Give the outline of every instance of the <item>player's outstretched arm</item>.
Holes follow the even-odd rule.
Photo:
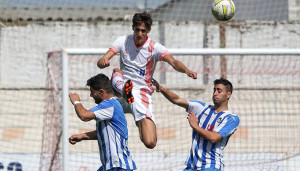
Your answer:
[[[86,122],[96,118],[95,114],[91,111],[84,108],[81,103],[80,100],[80,98],[78,94],[76,93],[69,93],[69,97],[72,104],[73,104],[77,115],[81,120]]]
[[[83,140],[96,140],[97,138],[97,131],[95,130],[93,131],[80,134],[76,134],[72,135],[69,139],[69,143],[74,145],[75,144],[78,142],[82,141]]]
[[[103,57],[98,60],[97,65],[100,69],[102,69],[106,67],[110,66],[110,60],[115,54],[114,52],[110,51],[108,51]]]
[[[154,79],[152,79],[152,84],[156,87],[156,91],[159,92],[160,92],[171,102],[186,109],[188,109],[188,102],[187,100],[180,97],[176,94],[162,86]]]
[[[213,131],[209,131],[204,129],[200,127],[199,128],[198,121],[199,123],[197,116],[194,114],[196,113],[190,112],[187,117],[187,118],[189,121],[190,126],[202,137],[207,140],[211,142],[212,143],[216,143],[222,140],[222,136],[218,133]]]
[[[197,79],[197,73],[189,70],[181,61],[174,59],[175,58],[171,55],[168,55],[164,57],[164,60],[168,63],[177,71],[183,73],[185,73],[190,77],[194,79]]]

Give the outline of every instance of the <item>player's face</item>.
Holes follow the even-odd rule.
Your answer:
[[[213,101],[215,105],[220,106],[224,103],[228,101],[231,95],[231,93],[226,91],[226,86],[222,84],[216,84],[213,91]]]
[[[102,102],[102,99],[100,95],[100,90],[96,90],[91,87],[90,88],[90,97],[92,97],[95,101],[96,104],[98,104]]]
[[[134,35],[134,41],[137,46],[143,45],[148,36],[146,35],[151,31],[147,29],[144,23],[141,23],[143,24],[133,27]]]

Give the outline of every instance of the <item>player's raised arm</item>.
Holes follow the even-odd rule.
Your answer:
[[[183,73],[185,73],[190,77],[194,79],[197,79],[197,73],[189,70],[181,61],[174,59],[174,57],[172,55],[168,55],[164,57],[164,61],[165,61],[171,65],[176,71]]]
[[[80,98],[78,94],[76,93],[69,93],[69,97],[72,104],[73,104],[77,115],[81,120],[86,122],[92,120],[92,119],[96,119],[95,115],[92,111],[85,109],[82,105],[80,101]]]
[[[115,54],[115,53],[111,51],[107,51],[105,55],[104,53],[104,56],[98,60],[97,65],[100,69],[102,69],[106,67],[110,66],[110,60]]]
[[[152,79],[152,82],[155,87],[157,92],[161,92],[168,100],[174,104],[175,104],[182,107],[186,109],[188,109],[188,101],[186,99],[182,98],[176,94],[162,86],[154,79]]]

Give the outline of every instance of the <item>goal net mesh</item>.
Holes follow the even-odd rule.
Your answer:
[[[62,170],[62,153],[61,62],[61,53],[51,51],[66,48],[108,48],[117,37],[133,33],[131,20],[134,13],[145,11],[150,12],[154,20],[149,37],[170,49],[194,48],[198,49],[213,48],[257,48],[300,49],[300,0],[233,0],[236,8],[235,15],[229,22],[220,22],[214,19],[210,11],[212,0],[50,0],[0,0],[0,170],[54,171]],[[236,55],[232,56],[204,55],[173,55],[176,58],[198,73],[198,80],[193,80],[185,75],[177,72],[165,63],[160,62],[156,68],[155,79],[181,96],[190,100],[200,100],[211,104],[212,88],[213,80],[223,75],[233,82],[234,89],[229,108],[241,118],[240,127],[230,140],[225,150],[224,159],[226,170],[254,170],[300,170],[299,141],[299,118],[300,114],[299,83],[299,55]],[[126,114],[129,131],[129,145],[139,170],[182,170],[191,144],[191,129],[186,119],[185,111],[169,102],[159,93],[153,93],[155,118],[157,122],[158,143],[154,150],[148,150],[139,139],[138,132],[131,114]],[[111,67],[101,70],[95,64],[102,55],[69,55],[69,90],[78,92],[86,109],[95,105],[85,84],[87,79],[101,71],[110,77],[113,67],[118,67],[118,57],[114,57]],[[96,170],[100,164],[97,142],[85,141],[69,147],[70,153],[70,170]],[[69,135],[95,129],[95,123],[84,123],[77,118],[70,103],[69,106]]]
[[[198,73],[198,79],[194,80],[181,73],[176,72],[172,67],[163,62],[159,62],[153,77],[167,87],[182,97],[192,100],[199,100],[211,104],[212,100],[213,80],[223,75],[233,83],[234,88],[233,95],[230,101],[230,110],[240,116],[240,124],[238,129],[231,138],[225,150],[224,159],[226,170],[246,170],[275,169],[292,170],[298,168],[300,146],[299,129],[300,115],[296,112],[300,110],[299,99],[300,91],[299,87],[300,65],[299,56],[265,55],[241,55],[232,56],[204,55],[174,55],[179,60],[186,64],[188,68]],[[129,132],[129,148],[137,164],[138,170],[179,170],[184,168],[184,162],[188,154],[191,144],[191,129],[186,118],[185,110],[172,104],[159,93],[153,93],[154,110],[157,125],[158,141],[157,146],[151,150],[147,149],[140,140],[137,127],[131,114],[126,114]],[[47,162],[45,166],[60,167],[61,155],[60,141],[61,131],[61,108],[60,104],[61,94],[61,52],[49,53],[47,85],[48,93],[47,107],[48,111],[44,120],[43,137],[43,162]],[[85,86],[87,79],[99,73],[103,73],[110,77],[112,69],[119,66],[119,57],[114,57],[111,62],[111,66],[104,69],[97,69],[96,64],[101,55],[69,55],[69,91],[78,93],[85,108],[90,108],[96,105],[89,95],[89,88]],[[70,169],[75,170],[79,168],[94,170],[100,166],[97,141],[84,141],[74,145],[70,145]],[[95,129],[95,122],[88,123],[80,121],[75,112],[71,103],[69,103],[69,131],[70,135]]]

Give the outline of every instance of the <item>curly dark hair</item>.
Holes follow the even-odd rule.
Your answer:
[[[151,26],[153,21],[151,16],[150,14],[146,12],[141,12],[143,13],[135,13],[132,20],[133,25],[132,26],[133,28],[140,25],[144,23],[147,29],[150,30],[151,30]]]

